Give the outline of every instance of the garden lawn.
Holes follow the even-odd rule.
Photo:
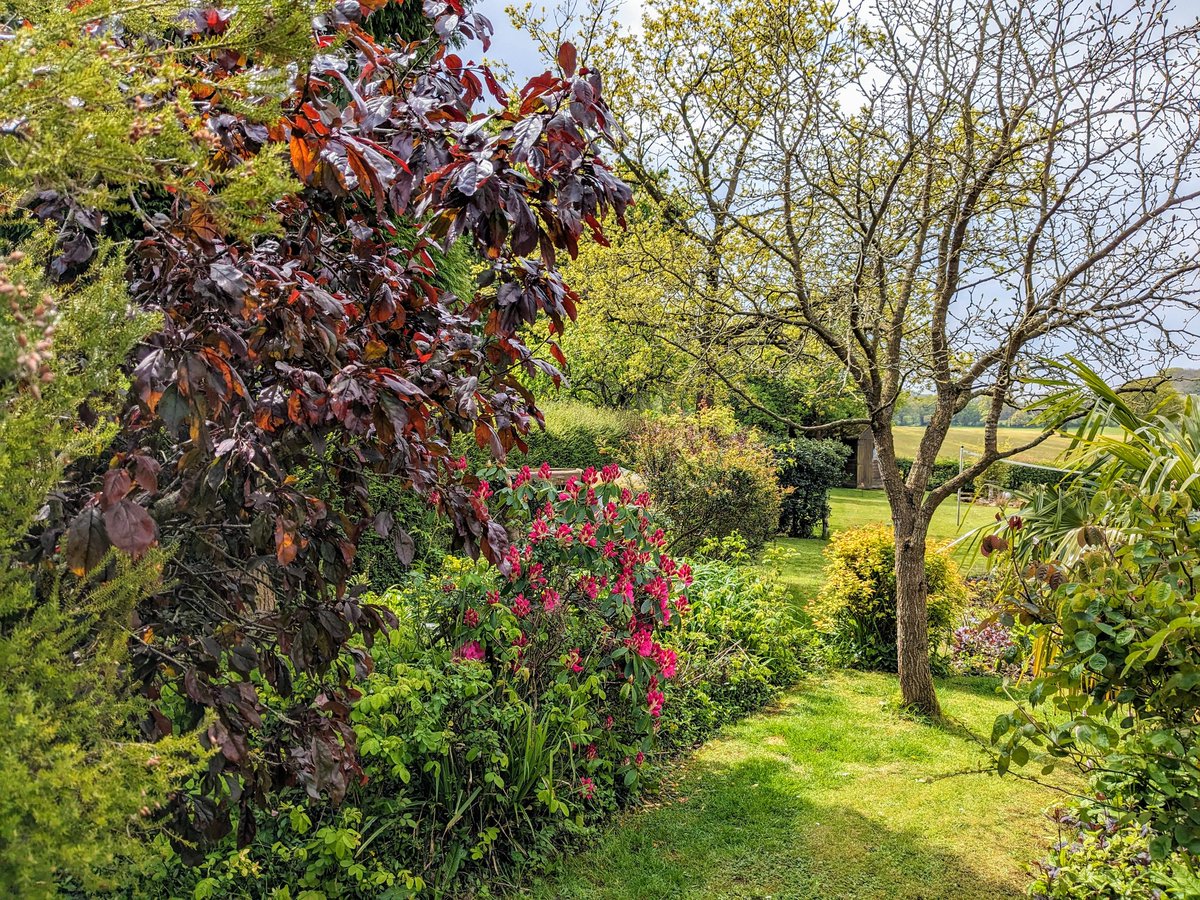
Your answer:
[[[942,459],[958,461],[960,446],[977,452],[983,449],[984,427],[951,426],[943,445]],[[1035,448],[1018,455],[1014,459],[1037,464],[1054,464],[1070,445],[1071,439],[1068,435],[1054,435]],[[899,457],[911,459],[915,456],[925,430],[924,426],[894,426],[893,431],[896,453]],[[1022,445],[1037,437],[1038,429],[1000,427],[997,431],[997,445],[1000,450]],[[1119,429],[1107,429],[1106,433],[1112,435],[1119,434]]]
[[[989,766],[981,750],[962,727],[936,727],[903,718],[883,707],[898,692],[895,677],[875,673],[841,672],[787,694],[775,709],[730,728],[679,764],[678,773],[655,805],[627,813],[605,831],[596,848],[568,860],[556,879],[534,885],[527,897],[632,900],[670,898],[940,898],[994,900],[1021,894],[1028,864],[1046,852],[1053,828],[1041,812],[1056,800],[1052,790],[992,774],[958,774]],[[1012,704],[995,693],[992,679],[942,680],[939,693],[948,716],[979,734],[989,734],[993,718]]]
[[[787,587],[798,605],[803,606],[820,588],[824,563],[823,552],[826,542],[821,540],[781,538],[773,542],[767,560],[779,570],[779,581]],[[890,511],[885,494],[878,490],[834,489],[830,491],[831,531],[838,531],[870,524],[891,525]],[[960,527],[957,520],[956,501],[951,497],[939,507],[934,516],[930,530],[931,544],[949,542],[992,520],[997,510],[984,506],[963,506],[964,519]],[[955,559],[965,569],[969,566],[982,572],[984,563],[972,551],[968,540],[954,550]]]

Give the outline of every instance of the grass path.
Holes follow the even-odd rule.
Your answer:
[[[813,595],[820,588],[824,560],[821,554],[827,542],[821,540],[781,538],[772,543],[775,553],[772,562],[780,571],[780,582],[788,587],[797,603],[802,606],[805,598]],[[869,524],[890,524],[890,511],[884,492],[838,488],[830,491],[830,525],[833,532]],[[930,529],[930,543],[948,542],[991,520],[997,511],[992,507],[972,506],[964,508],[963,521],[959,524],[955,501],[951,498],[942,504],[935,513]],[[955,552],[960,565],[972,564],[982,572],[983,560],[967,558],[966,546]]]
[[[1055,800],[1049,789],[990,774],[957,774],[986,764],[979,748],[962,729],[937,727],[906,720],[884,708],[897,689],[894,676],[843,671],[787,694],[776,708],[733,727],[680,764],[680,772],[656,805],[624,814],[589,852],[568,860],[558,878],[535,885],[526,896],[586,900],[666,900],[670,898],[808,898],[997,900],[1021,895],[1028,864],[1044,852],[1051,837],[1049,823],[1040,813]],[[995,715],[1011,707],[987,679],[952,679],[939,685],[946,714],[978,733],[987,733]]]

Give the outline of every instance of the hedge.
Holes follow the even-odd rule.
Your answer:
[[[527,438],[528,453],[516,451],[509,454],[506,465],[516,467],[526,463],[535,467],[546,461],[554,468],[574,468],[599,467],[614,462],[626,466],[628,462],[622,449],[630,436],[643,420],[643,416],[637,412],[599,408],[576,402],[543,402],[538,405],[544,413],[546,425],[544,430],[535,424]],[[473,440],[464,437],[457,451],[466,454],[472,468],[477,469],[492,462],[487,450],[478,448]]]
[[[982,477],[970,481],[964,486],[969,490],[978,486],[993,485],[1003,490],[1023,490],[1031,487],[1057,484],[1067,475],[1065,471],[1054,469],[1032,468],[1001,461],[992,464]],[[928,486],[931,490],[941,485],[959,473],[959,464],[957,460],[938,460],[934,465]],[[913,464],[913,460],[905,458],[898,458],[897,463],[902,473],[906,478]]]

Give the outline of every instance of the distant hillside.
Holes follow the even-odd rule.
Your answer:
[[[1170,377],[1173,385],[1181,394],[1200,394],[1200,369],[1186,368],[1173,368],[1165,370],[1165,374]]]

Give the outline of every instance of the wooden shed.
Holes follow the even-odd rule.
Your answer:
[[[857,439],[856,458],[856,484],[859,489],[878,489],[882,487],[882,482],[880,476],[880,470],[874,445],[872,430],[868,426],[859,435]]]

